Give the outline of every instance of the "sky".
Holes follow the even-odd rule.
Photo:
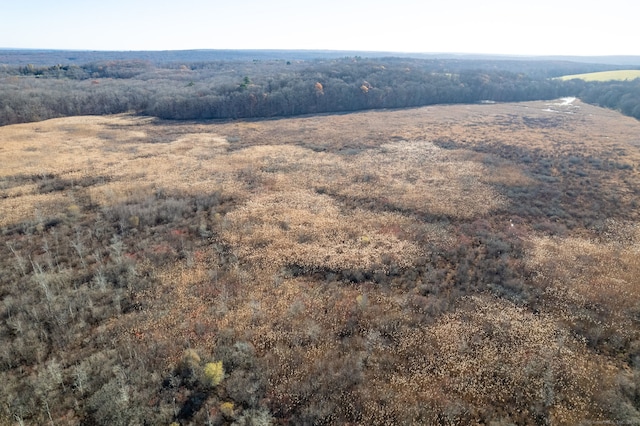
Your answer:
[[[101,0],[0,0],[0,48],[23,48],[101,50],[257,49],[302,49],[442,53],[474,53],[520,55],[640,55],[637,7],[634,0],[582,1],[546,0],[529,1],[509,0],[440,0],[436,1],[398,0],[327,0],[312,2],[301,0]]]

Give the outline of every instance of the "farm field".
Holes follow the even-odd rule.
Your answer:
[[[640,422],[640,121],[572,99],[550,101],[444,106],[266,120],[206,121],[170,121],[130,115],[82,116],[0,127],[0,401],[0,424],[113,425],[146,424],[364,424],[579,424]]]
[[[640,70],[618,70],[614,71],[605,71],[581,74],[567,75],[560,78],[565,81],[575,79],[581,79],[587,81],[600,81],[629,80],[633,80],[640,77]]]

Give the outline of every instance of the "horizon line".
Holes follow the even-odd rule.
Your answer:
[[[71,52],[123,52],[127,53],[146,52],[183,52],[214,51],[237,52],[308,52],[363,53],[417,55],[448,55],[471,56],[487,56],[520,57],[526,58],[535,57],[574,57],[579,58],[600,57],[604,58],[621,57],[640,57],[640,54],[564,54],[554,53],[544,54],[522,53],[493,53],[479,52],[445,51],[441,52],[435,51],[422,51],[382,50],[342,49],[295,48],[291,49],[283,48],[196,48],[174,49],[102,49],[80,48],[62,48],[0,47],[0,51],[48,51]]]

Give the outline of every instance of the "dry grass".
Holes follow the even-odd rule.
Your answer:
[[[88,188],[95,203],[110,204],[129,197],[145,187],[160,188],[194,194],[222,189],[238,198],[247,198],[247,189],[292,182],[316,189],[324,188],[338,195],[386,200],[399,208],[437,214],[471,217],[485,214],[503,206],[506,200],[489,185],[497,183],[520,185],[532,183],[513,163],[504,162],[485,167],[487,158],[461,150],[443,152],[429,141],[451,140],[472,148],[482,143],[547,151],[551,155],[569,155],[579,151],[582,155],[617,155],[627,164],[636,164],[640,159],[637,150],[623,146],[628,143],[637,148],[636,120],[583,104],[572,114],[545,112],[546,104],[536,102],[512,105],[433,107],[402,111],[361,113],[338,116],[208,125],[204,124],[182,125],[157,123],[152,120],[127,116],[63,118],[38,123],[3,127],[0,133],[3,163],[0,174],[3,178],[2,226],[29,217],[35,218],[35,208],[64,202],[63,194],[52,193],[43,198],[18,200],[38,192],[31,182],[16,182],[18,176],[38,177],[49,174],[77,182],[88,176],[104,176],[105,182]],[[608,124],[614,116],[616,121],[615,136]],[[358,153],[349,156],[349,150],[363,150]],[[165,138],[157,144],[158,134]],[[325,151],[316,152],[299,147]]]
[[[110,211],[123,211],[114,232],[103,240],[124,244],[123,253],[102,246],[71,261],[60,255],[47,271],[54,292],[66,285],[74,295],[87,288],[104,298],[95,285],[99,269],[118,259],[155,285],[131,292],[131,308],[98,324],[83,324],[56,355],[70,384],[76,367],[99,357],[86,349],[99,342],[114,341],[110,354],[122,345],[150,360],[157,383],[176,366],[185,348],[197,348],[201,354],[213,354],[230,339],[254,347],[266,388],[259,403],[283,422],[350,422],[354,424],[559,423],[634,419],[635,408],[616,412],[608,404],[622,399],[620,383],[632,381],[638,338],[640,232],[634,203],[640,183],[640,126],[636,120],[576,102],[569,106],[559,102],[436,107],[259,121],[173,123],[129,116],[67,118],[0,128],[0,226],[16,260],[41,262],[52,257],[45,244],[57,237],[78,252],[96,240]],[[176,217],[156,222],[144,216],[145,204],[180,195],[173,202],[216,193],[226,203],[205,208],[176,206]],[[43,299],[35,278],[7,260],[8,268]],[[377,273],[385,279],[342,280],[338,272],[348,270]],[[2,371],[13,387],[37,373],[11,368]],[[209,406],[217,407],[234,392],[223,383]],[[182,388],[164,388],[153,392],[180,400]],[[522,293],[510,298],[493,290],[499,285]],[[58,221],[69,228],[69,235],[54,233]],[[7,296],[3,316],[20,294]],[[6,314],[6,330],[21,327]],[[250,407],[234,399],[237,414]],[[573,213],[584,210],[591,227]],[[544,204],[555,208],[547,217]]]
[[[640,305],[640,263],[638,259],[640,252],[640,235],[637,224],[621,223],[614,220],[609,220],[599,240],[593,240],[577,237],[560,238],[536,237],[531,238],[532,249],[527,259],[528,265],[535,275],[534,282],[544,287],[547,297],[548,309],[553,310],[564,322],[580,329],[584,329],[585,335],[594,345],[606,340],[614,354],[620,355],[618,351],[638,340],[637,315]]]
[[[379,345],[373,357],[382,358],[392,350],[403,363],[395,368],[387,385],[382,377],[374,378],[372,389],[393,389],[388,406],[395,417],[401,417],[400,409],[415,413],[414,422],[437,422],[437,418],[421,417],[429,412],[420,406],[430,407],[433,413],[450,411],[450,421],[478,416],[488,405],[509,407],[502,420],[525,424],[537,416],[544,416],[554,424],[575,424],[584,419],[599,420],[603,409],[592,405],[592,400],[599,386],[607,387],[603,381],[611,381],[609,367],[587,353],[584,345],[574,339],[560,327],[553,316],[534,314],[509,303],[482,297],[468,299],[468,305],[454,313],[443,316],[434,326],[424,329],[405,330],[395,349]]]
[[[261,267],[281,267],[289,265],[298,265],[312,270],[325,269],[334,270],[368,268],[378,265],[383,268],[383,257],[389,257],[402,266],[411,265],[416,258],[422,254],[420,248],[412,243],[399,238],[387,229],[405,228],[411,225],[411,221],[401,215],[389,213],[372,213],[360,210],[341,212],[340,207],[331,197],[301,190],[257,197],[225,217],[228,222],[223,231],[223,240],[235,248],[240,258]]]
[[[531,240],[534,247],[528,260],[532,270],[536,271],[538,280],[552,285],[554,289],[548,291],[566,291],[568,297],[575,298],[574,302],[596,303],[602,306],[615,306],[622,311],[637,308],[640,298],[638,286],[640,277],[640,263],[638,259],[640,248],[637,244],[624,244],[589,240],[582,238],[564,238],[536,237]]]

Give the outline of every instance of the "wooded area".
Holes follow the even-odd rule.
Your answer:
[[[588,83],[581,80],[563,81],[552,78],[572,73],[600,71],[614,66],[555,61],[475,60],[347,57],[337,59],[289,60],[222,60],[210,62],[155,62],[140,59],[103,61],[77,65],[36,66],[32,65],[0,65],[0,125],[36,121],[57,117],[79,115],[97,115],[128,112],[168,119],[218,119],[263,118],[387,108],[399,108],[441,104],[472,103],[485,101],[506,102],[552,99],[565,96],[575,96],[591,103],[619,110],[640,119],[640,82]]]

